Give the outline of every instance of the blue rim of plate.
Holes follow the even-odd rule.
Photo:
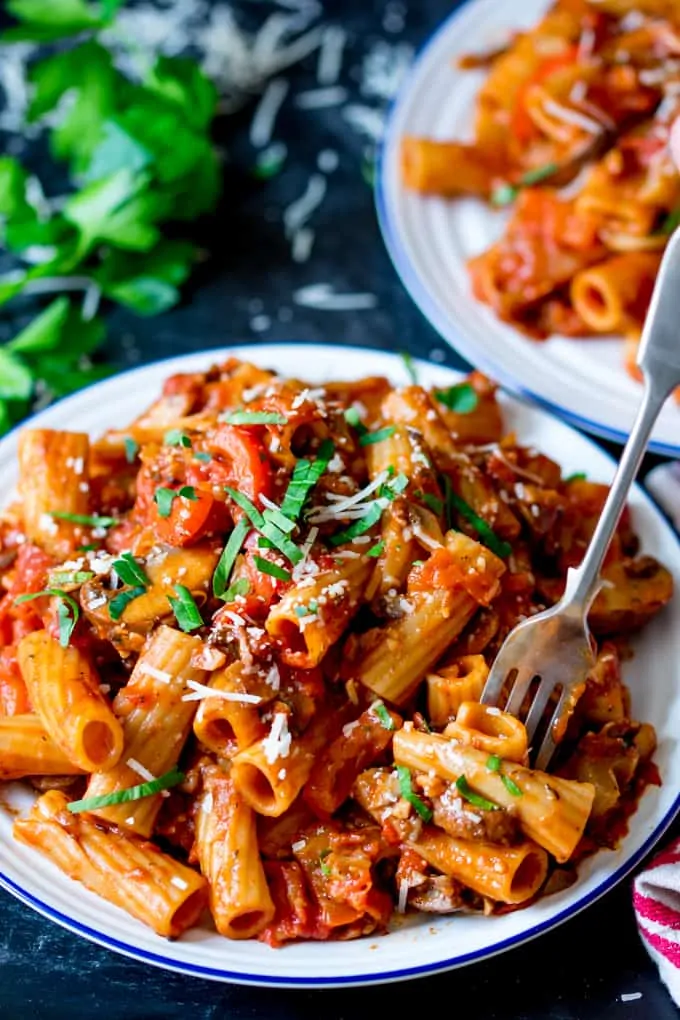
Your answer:
[[[430,294],[410,258],[395,226],[385,183],[385,169],[386,153],[394,143],[396,116],[410,83],[428,54],[459,16],[462,8],[469,6],[475,0],[464,0],[434,31],[419,49],[413,64],[388,110],[383,137],[377,155],[377,173],[375,179],[375,200],[378,222],[386,248],[399,278],[421,313],[450,346],[473,365],[485,371],[510,393],[541,408],[576,427],[610,441],[622,444],[627,440],[628,434],[578,414],[548,400],[533,390],[524,387],[515,377],[498,366],[492,359],[479,352],[474,341],[470,341]],[[650,452],[675,459],[680,458],[680,442],[675,445],[652,439],[648,447]]]
[[[680,813],[680,793],[667,812],[647,838],[625,863],[589,893],[559,913],[522,933],[489,945],[485,948],[432,963],[402,969],[364,974],[329,977],[277,977],[203,966],[178,960],[135,946],[99,931],[66,915],[26,890],[0,870],[0,887],[51,921],[91,942],[142,963],[148,963],[170,971],[211,980],[261,987],[298,988],[322,988],[357,987],[393,982],[436,974],[485,960],[526,943],[574,917],[608,893],[636,868],[652,850]],[[312,346],[337,349],[350,354],[354,352],[373,352],[397,359],[397,354],[379,349],[327,344],[323,345],[297,342],[266,344],[257,341],[253,343],[235,344],[229,348],[222,347],[157,360],[97,382],[52,404],[50,408],[75,400],[84,393],[106,385],[111,380],[126,375],[132,377],[150,368],[175,365],[188,358],[205,354],[207,360],[212,354],[216,357],[239,348],[269,346],[299,347],[301,351]],[[673,529],[646,490],[639,486],[645,498],[661,516],[665,524],[674,535]],[[424,367],[442,369],[455,373],[459,370],[423,362]],[[23,422],[4,437],[1,442],[16,434],[28,422]],[[615,458],[598,446],[598,450],[613,464]]]

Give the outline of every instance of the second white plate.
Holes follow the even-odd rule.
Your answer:
[[[496,319],[492,311],[475,300],[470,292],[466,261],[487,247],[499,236],[505,216],[474,200],[447,201],[411,193],[402,186],[400,170],[400,143],[405,133],[447,140],[469,136],[476,94],[485,72],[459,71],[454,65],[457,55],[489,49],[513,30],[534,26],[548,6],[547,0],[473,0],[459,9],[442,25],[422,51],[393,108],[386,131],[377,186],[378,213],[386,245],[405,286],[420,309],[445,340],[472,363],[490,373],[510,391],[528,397],[581,428],[616,441],[624,441],[630,430],[642,389],[627,375],[622,362],[622,343],[618,338],[576,339],[555,336],[538,343]],[[651,449],[659,453],[680,458],[680,405],[670,399],[655,428]]]

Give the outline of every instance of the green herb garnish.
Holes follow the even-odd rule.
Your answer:
[[[444,511],[444,501],[433,494],[427,493],[422,493],[421,498],[423,503],[438,516],[442,515]]]
[[[166,432],[163,439],[164,445],[175,446],[180,446],[184,448],[191,448],[192,444],[191,438],[186,433],[180,429],[175,428]]]
[[[175,786],[184,781],[185,775],[175,767],[156,779],[122,790],[115,791],[111,793],[71,802],[67,806],[68,810],[73,813],[96,810],[100,808],[138,800],[161,792]]]
[[[522,187],[528,187],[541,182],[557,173],[560,168],[558,164],[552,162],[540,167],[528,171],[520,177],[517,185],[512,185],[508,183],[504,183],[494,190],[491,197],[492,204],[499,206],[506,206],[516,199]]]
[[[203,463],[210,463],[212,459],[212,455],[208,452],[204,451],[193,452],[193,459]]]
[[[396,425],[391,425],[372,432],[365,432],[359,439],[359,445],[364,447],[378,443],[387,439],[394,435],[396,432]]]
[[[49,515],[55,518],[73,523],[96,528],[108,528],[118,523],[118,519],[113,517],[94,515],[88,515],[58,511],[54,511]]]
[[[452,487],[447,477],[447,510],[450,520],[452,508],[456,510],[476,531],[481,542],[489,548],[493,553],[502,558],[508,557],[512,552],[512,545],[498,537],[494,531],[483,518],[479,516],[469,504],[454,492]]]
[[[243,577],[232,582],[228,588],[220,597],[224,602],[232,602],[238,597],[243,597],[249,593],[250,589],[250,583],[248,578]]]
[[[132,437],[126,436],[123,441],[124,442],[125,454],[126,460],[128,464],[133,464],[135,461],[140,448],[140,447],[136,440]]]
[[[121,592],[110,601],[108,606],[110,618],[115,621],[119,620],[122,616],[128,604],[147,592],[146,586],[139,585]]]
[[[257,568],[263,573],[285,582],[290,582],[292,578],[291,574],[286,570],[282,568],[277,564],[258,555],[254,555],[253,560]]]
[[[56,585],[80,585],[86,583],[96,575],[91,571],[50,571],[50,582]]]
[[[272,412],[244,411],[246,410],[227,413],[220,416],[220,420],[229,424],[236,425],[254,425],[269,424],[286,425],[289,421],[283,414]]]
[[[346,529],[330,537],[329,542],[332,546],[337,546],[363,534],[374,526],[381,519],[384,507],[377,502],[372,505],[364,516],[356,521]]]
[[[479,403],[479,396],[471,384],[466,382],[453,385],[445,390],[433,390],[434,394],[437,400],[453,412],[460,414],[467,414],[475,410]]]
[[[176,598],[167,596],[180,629],[185,632],[189,632],[199,627],[203,626],[203,620],[197,605],[189,589],[180,584],[176,584],[175,587]]]
[[[385,542],[381,540],[369,549],[366,553],[367,557],[377,558],[381,555],[384,550],[385,546]]]
[[[149,579],[144,570],[132,555],[131,553],[127,552],[121,555],[121,557],[113,562],[112,566],[118,576],[123,583],[133,586],[138,586],[147,587],[150,583]]]
[[[376,701],[371,706],[372,711],[376,714],[383,728],[392,731],[395,729],[394,723],[386,707],[382,701]]]
[[[432,819],[432,811],[413,790],[412,783],[411,773],[407,766],[397,765],[396,768],[401,796],[411,804],[423,821],[428,822]]]
[[[417,372],[414,360],[408,351],[401,351],[400,355],[406,372],[412,385],[418,385],[418,379]]]
[[[486,766],[487,770],[491,772],[500,772],[502,765],[502,760],[500,756],[496,755],[492,755],[487,759]]]
[[[243,511],[249,519],[254,527],[294,564],[299,563],[303,557],[303,552],[273,523],[271,519],[267,520],[263,514],[257,509],[247,496],[230,487],[225,487],[225,490],[231,498]]]
[[[226,593],[229,579],[237,556],[250,529],[250,523],[243,517],[235,526],[227,542],[216,567],[212,580],[213,594],[218,598],[223,598]]]
[[[319,857],[319,866],[322,873],[325,877],[329,877],[331,874],[331,869],[325,862],[325,858],[331,854],[331,848],[326,848],[320,852]]]
[[[468,802],[474,806],[484,810],[494,811],[499,810],[499,806],[471,790],[465,775],[460,775],[455,784],[462,797]]]
[[[577,481],[586,480],[587,476],[585,472],[575,472],[563,479],[564,484],[568,484],[572,482]]]
[[[355,429],[360,436],[365,435],[368,431],[366,427],[361,420],[358,409],[353,405],[344,412],[344,417],[347,423]]]
[[[334,446],[330,440],[324,440],[320,445],[316,459],[312,461],[304,459],[298,460],[296,464],[281,505],[281,513],[294,522],[299,518],[309,494],[326,470],[334,454]]]
[[[507,774],[501,774],[501,779],[505,787],[510,794],[515,797],[519,797],[523,795],[523,792],[519,786]]]
[[[14,604],[21,604],[45,596],[57,598],[57,613],[59,632],[59,645],[64,648],[69,646],[70,639],[80,615],[80,607],[77,601],[65,591],[59,588],[49,588],[36,593],[29,593],[18,596],[14,600]]]

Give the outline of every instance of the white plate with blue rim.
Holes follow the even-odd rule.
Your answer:
[[[486,71],[457,70],[457,56],[493,49],[514,30],[532,28],[550,5],[549,0],[469,0],[449,17],[426,43],[402,86],[388,118],[376,184],[378,214],[385,243],[401,280],[420,310],[440,334],[459,354],[497,379],[509,391],[528,398],[580,428],[621,443],[629,433],[642,389],[627,373],[623,364],[623,341],[616,337],[577,339],[555,336],[538,343],[497,319],[490,309],[476,300],[471,293],[466,264],[469,258],[488,248],[501,234],[507,215],[473,199],[450,201],[409,192],[401,182],[400,147],[402,138],[408,134],[444,140],[471,138],[476,95]],[[671,398],[664,409],[655,428],[650,449],[667,456],[680,457],[680,405]]]
[[[529,907],[498,917],[467,915],[405,917],[386,934],[348,942],[292,944],[276,951],[256,941],[231,942],[218,936],[207,923],[170,942],[68,878],[36,852],[12,840],[13,815],[29,808],[33,795],[19,782],[0,787],[0,885],[39,913],[84,938],[154,966],[216,980],[264,986],[322,988],[390,982],[464,966],[517,946],[576,915],[620,882],[641,861],[668,828],[680,807],[680,599],[673,601],[634,642],[636,656],[624,666],[635,718],[653,723],[660,741],[655,758],[663,783],[646,791],[617,850],[600,852],[582,863],[577,881],[571,888],[544,898]],[[291,376],[299,375],[302,364],[309,382],[386,374],[396,385],[407,382],[404,364],[397,356],[364,349],[293,344],[239,346],[176,358],[131,371],[97,384],[34,416],[31,427],[83,430],[95,437],[107,428],[133,419],[158,393],[165,378],[174,373],[202,370],[228,356],[237,356]],[[596,444],[544,411],[504,396],[502,402],[507,429],[559,462],[566,473],[582,471],[594,480],[609,481],[613,472],[613,462]],[[659,511],[639,487],[631,495],[633,522],[640,535],[643,550],[663,561],[680,584],[680,545]],[[17,431],[0,441],[0,473],[8,493],[17,482]],[[416,362],[421,384],[447,386],[461,377],[447,368]]]

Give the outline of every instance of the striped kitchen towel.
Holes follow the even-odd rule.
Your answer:
[[[657,963],[660,975],[676,1004],[680,1006],[680,839],[676,839],[651,861],[649,865],[634,879],[633,903],[639,931],[646,948],[653,960]]]
[[[657,963],[660,975],[676,1004],[680,1006],[680,838],[673,840],[634,880],[633,902],[638,928],[644,944],[653,960]],[[646,488],[666,513],[676,528],[680,531],[680,462],[656,467],[645,479]]]

